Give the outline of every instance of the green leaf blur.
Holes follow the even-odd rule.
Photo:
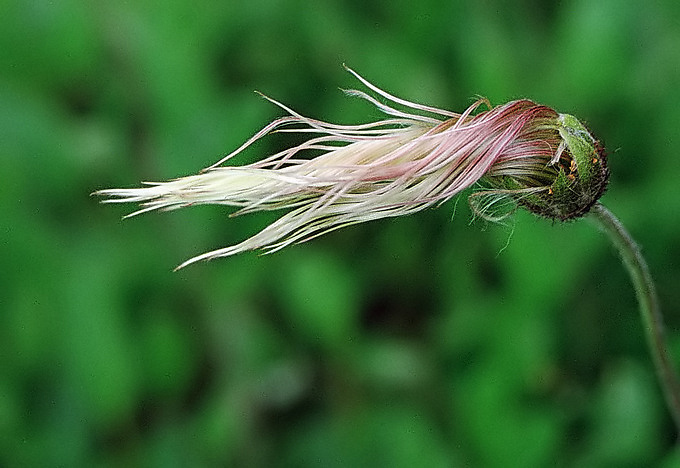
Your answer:
[[[678,363],[680,359],[680,238],[677,149],[680,145],[680,8],[676,2],[567,1],[563,2],[361,1],[162,1],[11,0],[0,3],[0,460],[0,466],[154,466],[411,467],[678,466],[680,455],[646,347],[632,287],[610,244],[585,220],[555,225],[520,212],[502,226],[475,221],[464,199],[416,215],[354,226],[265,257],[251,253],[171,271],[181,260],[249,237],[273,219],[270,214],[228,218],[229,210],[212,205],[121,220],[134,206],[102,206],[89,192],[192,174],[218,159],[282,113],[252,92],[257,89],[316,119],[352,124],[378,117],[376,109],[337,90],[357,85],[340,64],[346,63],[379,86],[406,99],[462,112],[480,94],[497,104],[525,96],[581,119],[608,146],[613,179],[602,201],[618,215],[642,246],[656,281]],[[251,161],[291,143],[290,134],[269,136],[235,163]]]

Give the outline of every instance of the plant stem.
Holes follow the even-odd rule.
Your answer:
[[[590,213],[599,226],[609,237],[618,250],[634,285],[640,308],[641,317],[645,330],[649,348],[653,358],[660,383],[663,390],[667,405],[675,423],[678,433],[680,433],[680,382],[669,355],[664,328],[664,321],[659,306],[655,287],[646,262],[638,246],[615,215],[600,203],[596,203]]]

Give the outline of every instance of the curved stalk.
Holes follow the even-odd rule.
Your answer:
[[[670,358],[665,333],[664,321],[659,306],[655,286],[645,260],[638,246],[614,214],[598,202],[592,207],[591,216],[608,236],[618,250],[634,285],[640,309],[641,316],[650,350],[655,364],[657,374],[669,409],[679,433],[680,433],[680,381]]]

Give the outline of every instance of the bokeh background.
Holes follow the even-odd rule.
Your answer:
[[[674,431],[655,378],[630,281],[607,240],[586,220],[557,225],[520,212],[501,226],[474,220],[465,199],[417,215],[351,227],[269,256],[249,253],[172,272],[173,267],[191,256],[244,239],[268,224],[271,214],[229,219],[223,207],[201,207],[120,220],[135,207],[100,205],[90,192],[195,173],[238,145],[282,112],[253,93],[257,89],[310,116],[339,123],[356,123],[381,117],[369,104],[343,95],[337,88],[358,86],[340,64],[347,63],[373,82],[406,99],[461,111],[482,94],[496,104],[525,96],[581,118],[609,146],[612,180],[603,201],[620,217],[641,244],[656,279],[676,362],[680,362],[680,217],[678,149],[680,143],[680,8],[677,2],[571,1],[464,2],[456,1],[160,1],[12,0],[0,3],[0,466],[526,466],[679,466]],[[273,134],[235,163],[250,162],[291,142]]]

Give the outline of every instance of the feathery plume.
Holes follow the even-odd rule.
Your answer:
[[[390,118],[360,125],[338,125],[305,117],[273,99],[262,96],[289,113],[266,126],[233,152],[198,174],[166,182],[145,183],[145,187],[100,190],[94,194],[106,197],[106,203],[138,202],[143,207],[127,217],[156,209],[168,210],[199,204],[219,204],[237,207],[236,215],[258,211],[284,209],[289,211],[260,232],[238,244],[202,254],[182,263],[178,269],[197,261],[227,256],[255,249],[272,252],[345,226],[381,218],[406,215],[446,201],[483,179],[483,189],[470,195],[470,203],[476,213],[491,219],[501,218],[495,207],[504,201],[549,218],[564,220],[584,215],[606,188],[608,173],[603,149],[577,119],[528,100],[518,100],[493,108],[482,98],[460,114],[403,100],[374,86],[351,69],[347,68],[373,95],[357,90],[344,91],[349,95],[367,99]],[[272,132],[298,132],[310,135],[305,142],[244,167],[223,165],[258,139]],[[301,157],[307,150],[322,154],[310,159]]]

